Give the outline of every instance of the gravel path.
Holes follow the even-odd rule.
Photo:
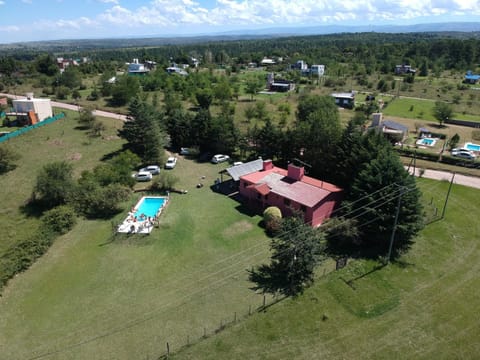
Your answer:
[[[454,184],[457,184],[475,188],[480,189],[480,178],[476,177],[463,175],[459,174],[455,174]],[[452,176],[453,174],[449,172],[445,171],[433,170],[425,169],[424,173],[423,173],[422,177],[430,179],[451,181]],[[419,176],[419,169],[416,169],[415,176]],[[410,169],[410,173],[413,173],[413,169]]]
[[[126,121],[126,115],[123,115],[115,113],[99,110],[93,110],[93,115],[96,116],[106,117],[120,120],[122,121]],[[52,107],[54,107],[75,111],[79,111],[82,107],[72,104],[63,103],[61,102],[51,101]],[[25,96],[15,95],[12,94],[0,93],[0,96],[4,96],[13,99],[22,99],[26,98]]]

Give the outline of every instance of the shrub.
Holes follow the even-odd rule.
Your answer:
[[[277,235],[281,228],[282,216],[281,210],[277,207],[273,206],[271,206],[264,210],[263,216],[265,227],[268,234],[272,236]]]
[[[175,185],[179,180],[178,178],[169,172],[161,172],[158,177],[159,178],[155,179],[150,187],[151,192],[152,191],[160,191],[158,192],[164,191],[173,190]]]
[[[76,223],[77,220],[75,211],[72,207],[65,205],[59,206],[48,211],[42,216],[42,221],[45,227],[55,233],[64,234],[71,230]]]

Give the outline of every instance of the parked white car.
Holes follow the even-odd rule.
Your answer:
[[[146,167],[140,169],[139,172],[148,172],[153,175],[156,175],[160,173],[160,167],[157,165],[150,165]]]
[[[180,154],[183,155],[189,155],[190,153],[190,149],[185,147],[181,147],[183,148],[180,148]]]
[[[134,175],[134,176],[137,181],[151,181],[153,177],[151,173],[148,171],[140,171]]]
[[[168,169],[172,169],[176,166],[177,160],[177,158],[175,157],[169,157],[166,162],[165,164],[165,168]]]
[[[212,163],[216,164],[227,161],[231,158],[227,155],[219,154],[217,154],[213,156],[211,160]]]
[[[452,156],[459,157],[466,159],[474,160],[476,157],[473,153],[467,150],[459,150],[457,151],[452,151]]]

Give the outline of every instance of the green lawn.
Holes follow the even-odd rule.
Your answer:
[[[211,191],[210,186],[227,164],[216,165],[180,158],[173,172],[181,179],[177,187],[188,190],[187,194],[172,193],[170,202],[160,218],[160,226],[148,236],[112,236],[112,224],[123,220],[131,206],[142,194],[137,192],[125,206],[126,211],[111,221],[95,221],[81,220],[70,233],[56,240],[51,249],[28,270],[9,282],[0,299],[0,337],[1,359],[26,359],[49,354],[48,359],[143,359],[156,356],[165,350],[167,340],[173,349],[177,349],[189,339],[196,339],[205,332],[210,334],[224,322],[238,314],[239,318],[261,304],[263,298],[250,290],[246,270],[268,258],[268,240],[259,224],[261,218],[250,214],[233,199]],[[9,226],[9,212],[2,213],[1,221],[9,231],[9,244],[17,239],[20,223],[25,236],[38,220],[19,213],[17,203],[28,196],[38,167],[48,160],[69,158],[70,154],[78,152],[84,154],[74,165],[77,172],[96,163],[105,154],[119,148],[121,141],[112,139],[112,148],[103,148],[93,140],[87,144],[81,131],[72,129],[67,116],[67,123],[44,129],[49,133],[37,132],[10,144],[29,148],[23,159],[25,163],[1,180],[2,189],[12,188],[22,174],[29,175],[28,182],[17,186],[8,208],[19,217]],[[195,188],[200,181],[206,185],[201,188]]]
[[[378,263],[371,261],[353,261],[344,269],[319,278],[314,286],[297,299],[287,299],[270,308],[265,312],[259,313],[213,337],[205,340],[176,354],[175,359],[385,359],[472,359],[477,357],[480,350],[478,339],[480,328],[477,315],[480,299],[478,295],[480,262],[480,249],[478,243],[480,228],[477,218],[480,191],[454,185],[445,219],[431,223],[422,231],[411,251],[398,262],[375,270]],[[435,205],[441,210],[448,183],[422,180],[420,184],[425,196],[427,211]]]
[[[85,131],[74,129],[77,125],[77,112],[65,111],[66,117],[47,126],[41,127],[1,144],[8,146],[21,155],[21,159],[17,161],[18,166],[15,170],[0,176],[0,187],[2,194],[2,205],[0,209],[0,226],[2,230],[2,241],[0,241],[0,256],[14,242],[26,237],[35,230],[37,219],[21,209],[32,193],[38,171],[48,162],[64,160],[72,163],[78,176],[82,170],[91,168],[99,162],[104,154],[110,153],[119,149],[124,142],[116,136],[116,129],[122,125],[118,120],[102,119],[107,128],[102,138],[90,138],[86,136]],[[55,108],[55,113],[62,111]]]

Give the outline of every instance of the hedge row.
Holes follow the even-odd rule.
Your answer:
[[[423,150],[410,148],[396,148],[397,152],[402,156],[411,157],[415,157],[418,159],[443,163],[453,165],[472,168],[480,168],[480,162],[465,159],[445,154],[442,155]]]

